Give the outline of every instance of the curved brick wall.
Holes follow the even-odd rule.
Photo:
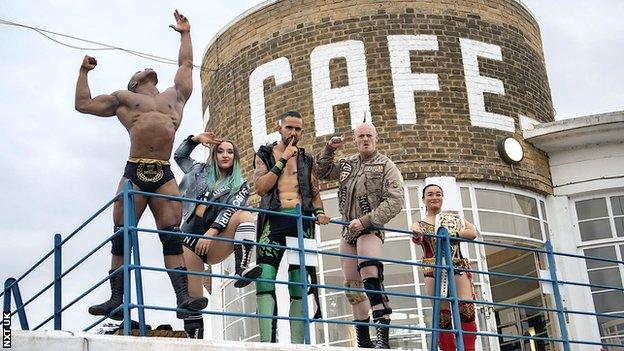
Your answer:
[[[305,136],[300,145],[316,153],[331,135],[338,133],[351,138],[351,127],[370,114],[380,133],[379,149],[395,161],[407,179],[418,179],[436,175],[453,175],[458,179],[503,183],[545,193],[552,193],[547,155],[523,141],[520,125],[520,115],[544,122],[553,121],[553,111],[538,25],[529,11],[515,0],[464,0],[459,2],[429,1],[346,0],[286,1],[267,1],[236,20],[219,34],[207,48],[203,56],[201,77],[204,110],[209,109],[210,118],[207,129],[234,139],[241,148],[246,175],[250,178],[254,148],[268,139],[278,115],[288,110],[299,110],[305,118]],[[499,158],[495,142],[506,136],[514,136],[521,141],[525,151],[525,159],[513,169]],[[343,153],[355,152],[351,141]],[[324,184],[325,190],[336,184]]]

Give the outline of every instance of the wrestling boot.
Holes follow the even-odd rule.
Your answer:
[[[188,317],[184,318],[184,329],[187,333],[188,337],[194,339],[203,339],[204,335],[204,329],[203,316],[200,314],[196,315],[192,315]]]
[[[262,267],[258,265],[255,265],[251,267],[248,266],[251,255],[251,252],[253,248],[252,244],[237,244],[234,246],[235,262],[235,274],[238,276],[247,278],[252,279],[256,279],[261,275],[262,271]],[[244,280],[240,279],[235,281],[234,286],[237,288],[242,288],[246,286],[252,282],[251,280]],[[247,241],[252,242],[249,240],[242,240]]]
[[[175,292],[176,298],[177,308],[182,309],[187,309],[193,311],[198,311],[203,309],[207,306],[208,300],[206,297],[192,297],[188,295],[188,279],[187,274],[175,272],[167,272],[168,274]],[[178,319],[183,319],[196,313],[190,312],[177,311],[176,315]],[[176,270],[186,271],[187,267],[175,267]]]
[[[464,348],[465,351],[475,351],[475,344],[477,335],[475,334],[463,334],[463,338]],[[473,319],[471,322],[461,322],[461,327],[463,331],[478,332],[476,323]]]
[[[123,303],[124,285],[123,277],[123,272],[119,271],[116,275],[110,277],[109,281],[111,288],[111,296],[109,300],[103,303],[89,307],[88,312],[92,315],[99,315],[97,316],[107,315]],[[123,309],[121,309],[108,317],[112,319],[120,321],[123,320]],[[116,269],[109,270],[109,275],[113,273]]]
[[[355,325],[356,339],[358,348],[375,348],[375,346],[372,342],[370,338],[369,327],[368,325]],[[356,322],[369,323],[371,318],[367,318],[363,320],[353,320]]]
[[[377,340],[375,345],[375,349],[390,349],[389,340],[389,329],[388,325],[390,324],[390,318],[379,318],[375,320],[375,324],[380,325],[376,327]]]

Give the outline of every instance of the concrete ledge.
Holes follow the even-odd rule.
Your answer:
[[[140,337],[105,335],[82,332],[58,331],[30,331],[12,330],[12,349],[22,351],[141,351],[145,350],[170,351],[219,351],[272,350],[292,350],[296,351],[325,350],[339,351],[354,350],[354,348],[314,346],[302,345],[274,344],[243,342],[167,338],[159,337]]]

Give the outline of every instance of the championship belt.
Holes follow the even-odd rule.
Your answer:
[[[462,215],[461,215],[456,211],[443,211],[436,215],[435,226],[435,230],[436,234],[438,230],[441,226],[442,227],[446,228],[450,237],[459,237],[459,232],[463,227],[464,220]]]
[[[443,211],[436,215],[435,226],[435,234],[439,236],[439,229],[442,228],[446,229],[449,237],[459,237],[459,232],[463,226],[464,221],[462,216],[457,211]],[[448,271],[445,269],[441,269],[441,297],[448,297]],[[442,264],[447,264],[445,257],[442,252],[436,252],[436,255],[441,254]],[[449,264],[453,265],[451,254],[451,262]]]
[[[141,181],[149,183],[152,182],[154,183],[160,181],[163,177],[164,173],[163,169],[163,165],[160,163],[139,163],[137,170],[137,176]]]

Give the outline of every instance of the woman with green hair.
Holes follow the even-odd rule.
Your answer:
[[[235,244],[231,242],[188,237],[184,237],[184,259],[189,271],[204,272],[204,264],[216,264],[222,262],[234,251],[235,255],[236,275],[248,279],[238,279],[234,285],[238,288],[244,287],[261,274],[262,268],[257,265],[248,268],[248,265],[255,235],[255,220],[250,212],[224,206],[208,205],[184,201],[183,206],[183,224],[181,228],[183,232],[203,235],[207,237],[242,238],[250,244]],[[219,139],[212,132],[205,132],[197,135],[191,135],[179,146],[174,155],[174,159],[185,175],[180,183],[181,196],[191,199],[241,207],[245,206],[250,189],[241,174],[238,148],[232,141]],[[203,338],[203,319],[200,312],[184,319],[185,329],[191,338]],[[195,297],[203,296],[202,276],[188,275],[189,295]],[[212,148],[207,162],[197,162],[190,157],[191,152],[199,144]]]

